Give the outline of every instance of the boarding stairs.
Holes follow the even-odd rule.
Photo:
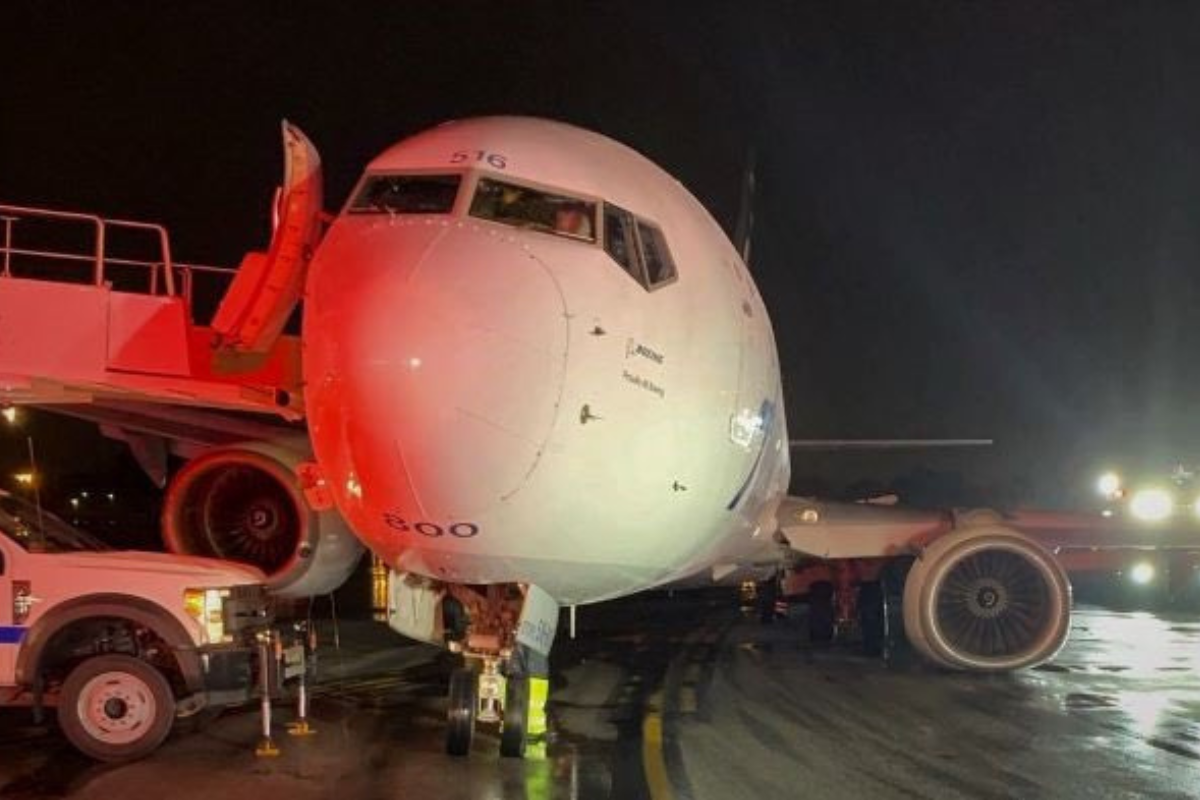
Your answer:
[[[168,231],[161,225],[32,207],[0,205],[3,241],[0,247],[0,403],[45,405],[87,403],[105,399],[145,400],[232,410],[267,411],[291,418],[301,414],[298,341],[280,335],[264,353],[244,356],[220,346],[220,337],[211,325],[196,323],[196,291],[209,298],[228,289],[236,271],[173,261]]]
[[[168,232],[163,225],[49,209],[0,204],[0,404],[67,405],[137,402],[268,413],[293,421],[303,415],[299,339],[283,332],[300,299],[308,262],[322,234],[320,159],[300,130],[283,123],[284,177],[273,212],[274,228],[268,251],[248,253],[237,271],[174,261]]]

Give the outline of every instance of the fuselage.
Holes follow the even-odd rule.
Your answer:
[[[306,289],[303,339],[307,413],[314,451],[340,510],[359,537],[393,568],[453,583],[535,583],[563,603],[583,603],[628,594],[731,562],[769,545],[777,503],[786,492],[789,468],[778,361],[768,314],[745,266],[718,225],[680,183],[636,152],[602,136],[559,123],[524,118],[488,118],[446,124],[399,143],[373,161],[313,257]]]

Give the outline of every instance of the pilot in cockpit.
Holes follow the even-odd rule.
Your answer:
[[[593,238],[591,217],[584,203],[569,201],[560,204],[555,211],[555,230],[570,235],[588,239]]]

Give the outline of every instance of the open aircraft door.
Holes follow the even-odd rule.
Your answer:
[[[276,201],[272,239],[267,253],[251,252],[245,256],[233,281],[223,297],[213,321],[215,367],[220,371],[235,371],[236,356],[267,356],[277,340],[303,291],[307,267],[322,233],[322,175],[319,155],[310,141],[298,128],[284,120],[282,127],[285,161],[284,180]]]

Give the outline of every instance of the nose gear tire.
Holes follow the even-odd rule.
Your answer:
[[[448,698],[446,748],[448,754],[454,756],[465,756],[469,753],[474,732],[476,712],[478,707],[478,686],[476,673],[468,668],[458,668],[451,675]]]

